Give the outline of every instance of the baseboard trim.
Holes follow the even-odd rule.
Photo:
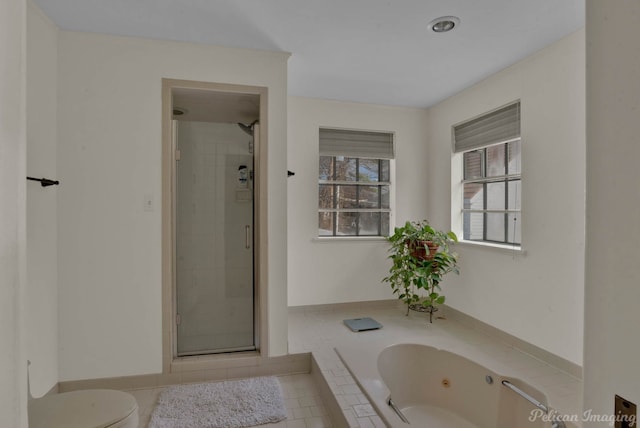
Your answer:
[[[117,377],[64,381],[58,383],[58,392],[64,392],[87,389],[104,389],[129,390],[160,387],[170,385],[188,383],[219,381],[259,376],[278,375],[286,375],[304,373],[311,373],[311,353],[301,353],[272,357],[254,357],[237,359],[229,358],[223,361],[214,359],[209,361],[205,358],[186,362],[180,366],[179,371],[163,374],[151,374]]]
[[[378,300],[354,302],[335,303],[312,305],[289,306],[287,310],[291,313],[318,312],[326,312],[337,311],[347,309],[358,309],[389,308],[396,308],[400,302],[394,299],[387,299],[383,300]]]

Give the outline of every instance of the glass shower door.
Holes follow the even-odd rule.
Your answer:
[[[234,124],[179,121],[176,134],[175,197],[175,244],[177,356],[255,350],[254,319],[253,232],[253,198],[252,173],[253,167],[252,138]]]

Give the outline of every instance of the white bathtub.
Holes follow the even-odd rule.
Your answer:
[[[551,408],[549,413],[545,412],[547,401],[544,394],[516,378],[505,377],[457,354],[422,344],[395,344],[385,348],[375,357],[354,349],[336,349],[341,357],[367,395],[380,416],[389,426],[407,428],[401,417],[405,417],[413,427],[457,428],[549,428],[553,426],[550,418],[557,413]],[[531,402],[536,402],[542,407],[537,407]],[[566,427],[576,427],[567,422]],[[395,410],[389,400],[396,406]]]

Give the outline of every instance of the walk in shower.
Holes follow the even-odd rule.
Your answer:
[[[173,120],[175,153],[174,180],[174,229],[175,333],[176,356],[181,356],[255,350],[257,346],[254,274],[254,132],[259,126],[256,122],[241,126],[236,122],[222,123],[182,120]]]

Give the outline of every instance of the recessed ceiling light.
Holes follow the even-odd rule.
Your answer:
[[[442,33],[450,31],[460,24],[460,19],[454,16],[444,16],[435,19],[431,21],[428,25],[429,29],[437,33]]]
[[[179,107],[174,107],[173,110],[173,115],[176,116],[180,116],[186,114],[188,111],[186,109]]]

